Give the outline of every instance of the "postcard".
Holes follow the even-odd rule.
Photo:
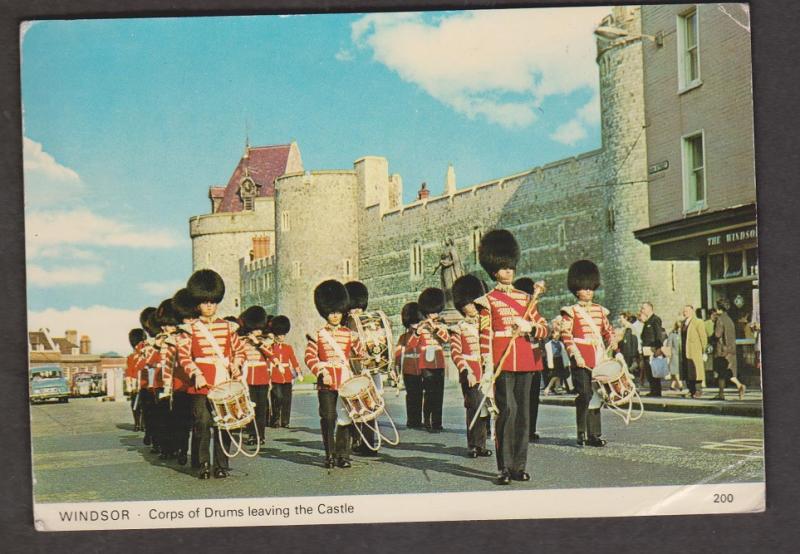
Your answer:
[[[32,466],[35,526],[42,531],[185,527],[293,525],[759,512],[766,508],[750,20],[747,4],[672,4],[447,11],[25,21],[20,27]]]

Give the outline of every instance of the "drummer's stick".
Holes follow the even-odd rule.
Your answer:
[[[520,335],[519,328],[512,330],[512,335],[497,365],[494,369],[491,381],[492,388],[502,372],[502,368],[506,360],[510,353],[516,338]],[[523,316],[523,320],[530,318],[532,313],[538,302],[539,297],[547,290],[543,280],[534,284],[534,292]],[[474,426],[488,397],[485,394],[477,408],[475,415],[470,423],[469,427],[470,431]]]

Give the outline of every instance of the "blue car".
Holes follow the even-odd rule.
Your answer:
[[[31,403],[56,399],[62,403],[68,402],[70,393],[67,381],[64,377],[60,366],[56,365],[50,365],[30,368],[30,381],[29,392]]]

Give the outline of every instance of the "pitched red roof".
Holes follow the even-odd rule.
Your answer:
[[[244,175],[244,170],[246,165],[249,175],[257,185],[260,185],[258,195],[262,197],[274,196],[274,183],[276,178],[285,173],[290,152],[291,144],[281,145],[250,147],[248,158],[242,157],[229,180],[224,192],[224,197],[217,212],[235,212],[242,211],[243,206],[238,193],[240,183]]]

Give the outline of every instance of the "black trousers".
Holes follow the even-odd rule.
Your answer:
[[[469,427],[483,398],[479,385],[470,387],[465,373],[461,371],[459,379],[464,399],[464,406],[466,410],[467,440],[468,449],[485,449],[489,426],[489,416],[478,417],[472,430]]]
[[[172,407],[168,417],[168,424],[171,447],[171,451],[177,453],[188,453],[189,439],[192,424],[191,407],[191,400],[190,395],[183,391],[173,391]]]
[[[141,411],[141,415],[144,426],[145,434],[145,438],[149,438],[152,442],[153,445],[157,445],[157,437],[154,436],[156,425],[154,417],[155,413],[155,399],[153,393],[147,389],[140,389],[138,393],[139,399],[139,408]]]
[[[436,429],[442,429],[442,417],[444,386],[444,368],[438,368],[436,369],[424,369],[422,372],[422,390],[423,394],[422,401],[423,422],[426,427]]]
[[[229,452],[231,442],[230,437],[226,432],[222,431],[222,442],[220,442],[219,435],[216,431],[216,427],[212,427],[213,421],[211,407],[206,396],[201,394],[193,394],[191,398],[191,405],[193,425],[192,432],[192,455],[194,455],[195,441],[197,445],[197,461],[200,465],[211,462],[210,455],[210,445],[213,439],[214,448],[213,461],[215,468],[229,469],[229,459],[223,450],[223,446]]]
[[[249,392],[251,400],[255,403],[255,417],[248,427],[248,432],[251,437],[256,437],[256,431],[260,439],[264,439],[266,435],[267,420],[269,409],[269,392],[270,385],[265,384],[261,385],[249,385]]]
[[[541,385],[543,371],[533,371],[531,379],[529,417],[529,440],[533,440],[537,427]]]
[[[134,424],[137,429],[143,429],[144,426],[143,421],[141,405],[136,402],[139,392],[135,391],[130,393],[130,397],[131,407],[134,420]]]
[[[422,379],[421,375],[403,374],[403,380],[406,391],[406,396],[405,400],[406,406],[407,416],[406,427],[422,427]]]
[[[661,379],[653,376],[650,362],[650,358],[647,356],[642,356],[642,361],[647,378],[650,389],[650,394],[656,396],[662,396],[662,386]]]
[[[287,427],[289,424],[292,400],[292,383],[273,383],[271,387],[271,406],[270,425],[274,427]]]
[[[152,415],[153,429],[151,436],[153,437],[154,443],[158,445],[162,452],[171,453],[173,452],[172,440],[171,440],[169,420],[170,420],[170,402],[169,398],[158,399],[159,395],[163,389],[157,389],[153,394],[153,410]]]
[[[496,436],[497,465],[499,470],[507,469],[513,472],[525,471],[527,461],[527,453],[529,436],[530,392],[532,372],[516,372],[502,371],[495,383],[495,401],[500,412],[497,417],[495,430]]]
[[[326,458],[335,457],[350,460],[351,456],[352,436],[352,424],[343,426],[337,424],[337,411],[338,391],[327,389],[319,389],[318,393],[320,424],[322,435]]]
[[[600,437],[602,431],[601,426],[600,409],[589,409],[588,407],[593,395],[592,381],[591,376],[591,370],[577,367],[573,360],[572,368],[573,382],[577,392],[577,396],[575,401],[576,409],[576,418],[577,432],[586,436],[588,431],[588,437]]]

